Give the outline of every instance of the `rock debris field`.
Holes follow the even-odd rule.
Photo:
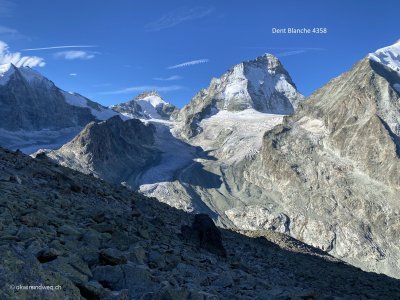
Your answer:
[[[366,272],[342,262],[325,253],[286,236],[268,231],[250,232],[236,232],[218,229],[208,220],[199,222],[206,225],[205,231],[199,234],[203,229],[194,215],[175,209],[152,198],[146,198],[122,186],[114,186],[94,177],[54,164],[43,154],[34,159],[21,153],[0,148],[0,299],[183,299],[400,299],[400,282],[387,276]]]

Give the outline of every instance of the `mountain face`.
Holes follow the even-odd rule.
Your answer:
[[[236,66],[218,79],[214,79],[208,89],[202,91],[169,122],[154,121],[154,141],[142,142],[142,135],[150,135],[144,124],[136,125],[141,128],[126,146],[126,129],[136,132],[117,118],[93,126],[99,126],[98,134],[92,134],[90,129],[74,142],[66,145],[64,150],[49,152],[50,158],[81,171],[94,173],[98,176],[112,182],[127,181],[129,186],[136,187],[144,194],[185,210],[208,213],[222,226],[239,230],[249,230],[253,232],[276,231],[296,238],[366,270],[381,272],[400,279],[400,249],[397,242],[400,237],[400,161],[400,93],[398,89],[400,82],[399,70],[396,64],[399,60],[399,43],[392,46],[381,49],[358,62],[351,70],[336,78],[304,100],[277,59],[269,55]],[[132,143],[144,147],[130,149]]]
[[[158,152],[153,148],[154,140],[154,126],[150,124],[146,125],[139,120],[135,119],[131,119],[124,121],[117,115],[107,120],[99,123],[93,122],[89,123],[75,138],[57,150],[47,152],[47,156],[60,164],[77,170],[87,174],[91,173],[112,183],[121,183],[128,177],[134,176],[154,160],[156,159]]]
[[[1,145],[13,148],[20,148],[29,147],[37,143],[44,145],[52,144],[61,141],[65,144],[65,140],[61,136],[75,134],[84,126],[88,123],[95,120],[104,120],[112,116],[118,114],[78,94],[69,93],[62,90],[57,87],[49,80],[35,71],[27,67],[22,67],[18,68],[11,64],[0,65],[0,141]]]
[[[397,87],[400,82],[397,69],[391,67],[390,58],[397,62],[399,57],[393,49],[399,49],[396,45],[376,51],[387,54],[378,62],[372,54],[360,61],[348,72],[334,79],[298,105],[295,114],[285,117],[265,114],[249,109],[240,112],[224,110],[200,121],[197,125],[200,131],[188,141],[194,146],[199,147],[209,156],[193,159],[197,162],[175,172],[180,182],[162,183],[148,191],[144,190],[145,194],[169,203],[189,203],[185,206],[206,212],[218,219],[221,225],[232,228],[251,230],[273,230],[292,236],[366,270],[386,273],[400,279],[400,249],[398,244],[400,224],[399,217],[400,174],[399,149],[400,97]]]
[[[260,112],[272,114],[287,115],[292,114],[296,106],[304,98],[298,92],[288,73],[277,58],[270,54],[266,54],[253,60],[240,63],[228,71],[218,79],[213,79],[208,88],[201,91],[193,98],[191,102],[182,109],[177,116],[177,120],[184,122],[182,133],[183,138],[190,138],[199,133],[200,129],[198,125],[202,120],[211,116],[222,110],[233,111],[241,111],[247,109],[253,109]]]
[[[243,171],[244,185],[251,184],[261,189],[265,195],[264,205],[257,205],[246,211],[239,208],[227,214],[237,225],[260,228],[274,220],[277,228],[284,227],[287,233],[309,244],[325,250],[337,257],[368,270],[386,273],[394,277],[400,278],[400,247],[398,241],[400,237],[400,176],[400,138],[399,134],[400,116],[400,94],[396,87],[400,82],[398,67],[394,67],[393,62],[399,63],[398,43],[393,46],[381,49],[360,61],[348,72],[332,80],[299,105],[297,112],[292,116],[286,117],[283,123],[265,134],[260,152]],[[271,216],[263,215],[262,209],[266,209]]]
[[[160,95],[156,92],[152,91],[150,92],[146,92],[139,95],[132,100],[124,103],[112,106],[110,108],[117,112],[121,113],[121,114],[131,118],[154,119],[162,119],[169,120],[172,114],[177,113],[178,109],[173,105],[164,101]]]
[[[0,110],[1,128],[14,131],[22,129],[27,130],[39,130],[45,128],[57,129],[76,126],[84,126],[90,121],[107,119],[109,117],[116,114],[104,107],[77,94],[73,94],[62,91],[46,78],[35,71],[27,67],[22,67],[18,68],[11,64],[1,65],[0,72]]]
[[[41,299],[45,300],[74,299],[310,299],[398,299],[400,295],[400,281],[381,274],[368,273],[344,263],[321,251],[286,236],[272,232],[246,232],[250,237],[228,230],[220,230],[220,234],[215,235],[227,253],[226,257],[222,257],[203,243],[213,241],[209,236],[204,234],[210,227],[219,232],[212,223],[205,226],[196,221],[197,217],[140,195],[119,185],[114,185],[55,164],[44,157],[34,159],[19,152],[14,152],[0,148],[0,203],[8,209],[0,209],[1,224],[0,231],[1,240],[0,253],[2,260],[0,275],[0,299]],[[36,290],[21,288],[11,289],[8,282],[38,286]],[[41,285],[57,287],[61,285],[61,290],[39,289]],[[195,232],[203,232],[203,239],[199,239]]]

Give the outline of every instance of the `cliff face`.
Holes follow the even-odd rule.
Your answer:
[[[394,88],[392,80],[388,80],[388,73],[370,59],[365,58],[354,66],[352,70],[336,78],[315,93],[300,105],[295,115],[285,118],[284,123],[276,127],[264,135],[262,150],[244,173],[245,180],[273,194],[275,198],[267,197],[265,202],[279,204],[279,209],[274,210],[274,215],[281,213],[285,214],[289,220],[284,219],[291,235],[307,243],[329,251],[334,255],[365,269],[383,272],[395,277],[400,277],[399,246],[395,241],[399,238],[400,186],[399,132],[400,116],[400,95]],[[239,214],[235,222],[245,222],[252,214]]]

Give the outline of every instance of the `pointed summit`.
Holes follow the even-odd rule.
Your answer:
[[[124,103],[111,106],[111,109],[131,118],[158,119],[169,119],[172,113],[178,110],[175,106],[167,102],[155,91],[146,91],[136,96],[134,99]]]
[[[202,119],[207,118],[221,110],[233,111],[242,111],[248,109],[252,109],[264,113],[283,115],[288,115],[292,114],[299,101],[304,98],[297,90],[290,76],[281,63],[276,57],[267,53],[253,60],[245,61],[234,66],[218,79],[213,79],[207,89],[201,91],[193,98],[191,102],[182,109],[179,114],[178,119],[184,121],[186,125],[182,133],[186,137],[193,137],[196,133],[198,129],[198,124]]]
[[[97,120],[105,120],[117,113],[80,95],[66,92],[59,88],[50,80],[35,70],[25,66],[17,67],[11,63],[0,65],[0,127],[1,131],[0,138],[0,145],[13,148],[19,147],[23,149],[28,149],[28,154],[31,150],[30,146],[39,145],[45,140],[50,142],[43,142],[43,145],[58,146],[59,141],[65,143],[65,138],[62,138],[62,132],[65,130],[69,132],[78,131],[89,122]],[[52,131],[51,135],[48,131]]]
[[[16,69],[16,67],[11,63],[6,63],[8,64],[4,64],[0,65],[0,85],[2,85],[6,84],[14,73]]]

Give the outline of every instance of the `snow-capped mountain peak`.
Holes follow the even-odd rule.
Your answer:
[[[124,103],[111,106],[111,109],[118,112],[127,117],[132,118],[157,119],[169,119],[172,113],[178,109],[175,106],[165,101],[157,92],[153,91],[149,91],[138,95],[132,100]]]
[[[135,98],[137,102],[138,101],[145,101],[151,104],[154,108],[158,106],[159,105],[166,105],[167,103],[167,102],[163,100],[161,96],[155,91],[151,91],[149,92],[145,92],[139,95]]]
[[[8,83],[8,82],[15,73],[17,73],[22,76],[22,77],[27,83],[31,84],[35,82],[39,82],[44,83],[48,86],[52,86],[55,84],[54,83],[42,75],[38,72],[34,70],[29,67],[17,67],[11,63],[7,63],[7,64],[0,65],[0,85],[4,85]]]
[[[369,58],[377,62],[394,71],[400,76],[400,40],[397,41],[397,42],[392,45],[379,49],[373,53],[370,53]]]
[[[200,91],[180,112],[176,119],[183,121],[185,124],[181,133],[186,139],[195,136],[199,131],[199,125],[202,120],[210,117],[220,111],[225,111],[238,112],[249,109],[252,109],[262,113],[281,115],[289,115],[293,113],[298,103],[304,99],[304,98],[297,90],[289,74],[284,68],[278,58],[271,54],[266,53],[256,58],[236,64],[219,78],[213,78],[208,88]]]
[[[224,109],[233,110],[253,108],[259,111],[264,112],[280,114],[291,114],[301,97],[298,92],[288,73],[277,58],[273,54],[266,53],[254,59],[246,61],[236,65],[221,77],[221,82],[226,84],[223,90],[223,95],[225,100]]]

